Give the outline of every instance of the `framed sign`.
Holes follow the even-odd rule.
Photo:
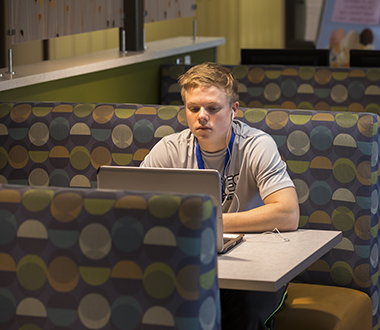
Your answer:
[[[324,0],[316,46],[315,48],[330,49],[330,66],[335,67],[349,66],[350,60],[350,49],[373,50],[380,49],[380,0]]]

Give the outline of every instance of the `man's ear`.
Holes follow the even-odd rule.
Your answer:
[[[232,119],[235,118],[238,112],[239,104],[239,102],[235,102],[234,104],[233,102],[232,108],[232,112],[233,114]]]

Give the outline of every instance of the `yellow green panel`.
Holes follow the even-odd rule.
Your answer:
[[[332,77],[336,80],[340,81],[345,79],[347,78],[349,73],[347,72],[332,72]]]
[[[101,215],[107,213],[113,206],[115,202],[115,200],[103,199],[94,199],[86,198],[84,201],[84,206],[88,213],[89,213],[93,215]]]
[[[365,108],[365,112],[370,112],[375,113],[379,115],[380,115],[380,106],[378,104],[374,103],[372,103],[368,104]]]
[[[299,103],[297,107],[299,109],[309,110],[313,110],[314,108],[312,104],[309,102],[305,101],[300,103]]]
[[[90,164],[91,158],[90,154],[87,148],[86,148],[82,146],[78,146],[73,149],[72,150],[70,154],[70,162],[72,166],[76,169],[81,170],[85,169]]]
[[[156,299],[163,299],[169,297],[175,289],[176,281],[175,275],[172,269],[167,264],[160,262],[154,262],[149,265],[146,269],[143,275],[143,285],[145,290],[147,294]]]
[[[17,269],[17,276],[18,282],[21,288],[24,289],[33,291],[38,290],[42,288],[46,282],[47,278],[47,268],[44,261],[38,256],[29,254],[25,256],[18,262]]]
[[[29,151],[29,156],[32,161],[36,163],[43,163],[49,156],[49,151]]]
[[[161,107],[157,110],[159,118],[160,118],[163,120],[169,120],[175,117],[178,113],[180,108],[177,106],[163,106],[165,107]]]
[[[304,80],[308,80],[314,77],[315,72],[315,68],[311,67],[301,67],[299,70],[298,74],[300,78]]]
[[[133,155],[133,154],[116,153],[112,153],[112,157],[115,163],[121,166],[123,166],[127,165],[132,161]]]
[[[257,123],[263,120],[267,114],[267,110],[261,109],[249,109],[245,111],[244,115],[247,121],[251,122],[252,123]]]
[[[379,272],[377,272],[371,276],[371,280],[374,286],[375,285],[376,285],[378,281],[379,277]]]
[[[289,115],[289,118],[291,122],[297,125],[303,125],[310,121],[312,117],[311,115]]]
[[[22,203],[25,208],[29,211],[33,212],[37,212],[45,209],[50,204],[52,199],[54,196],[54,191],[47,189],[30,189],[23,194],[22,199]]]
[[[166,218],[172,216],[176,212],[177,212],[180,206],[181,202],[181,197],[174,195],[155,195],[150,198],[148,202],[148,208],[150,213],[154,216],[161,219]]]
[[[294,161],[288,160],[287,163],[289,169],[293,172],[298,174],[303,173],[309,168],[309,166],[310,162],[306,161]]]
[[[203,289],[208,290],[211,288],[214,282],[216,275],[216,268],[214,268],[209,271],[205,273],[200,275],[200,284]]]
[[[356,114],[352,113],[338,113],[336,116],[336,121],[338,125],[345,128],[349,128],[354,126],[357,122],[359,118],[360,117]]]
[[[375,122],[373,125],[373,132],[372,136],[375,135],[378,129],[378,122]]]
[[[83,280],[88,284],[93,286],[97,286],[101,285],[107,281],[110,276],[111,272],[111,268],[97,267],[85,267],[81,266],[83,267],[79,267],[79,271]]]
[[[265,70],[265,75],[266,75],[268,79],[276,79],[280,77],[282,73],[282,71],[278,70],[267,70],[266,72]]]
[[[74,113],[77,117],[82,118],[83,118],[91,114],[93,111],[95,107],[95,104],[91,103],[83,103],[75,106],[74,111]]]
[[[232,70],[233,72],[233,73],[237,79],[241,79],[247,76],[249,70],[248,66],[234,66]]]
[[[19,330],[41,330],[41,329],[38,325],[31,323],[27,323],[20,326]],[[32,298],[30,299],[34,299],[36,298]]]
[[[52,111],[53,107],[33,107],[32,110],[33,114],[37,117],[43,117],[50,113]]]
[[[118,118],[122,119],[126,119],[131,117],[134,114],[136,110],[134,109],[115,109],[115,114]]]
[[[214,206],[214,205],[211,199],[203,203],[203,214],[202,221],[209,219],[212,214]]]
[[[370,230],[372,237],[376,238],[378,234],[378,230],[379,230],[378,224],[373,227],[372,226]]]
[[[372,184],[376,184],[377,183],[378,175],[378,171],[374,172],[372,172],[371,175],[371,182]]]
[[[2,147],[0,147],[0,169],[4,168],[8,162],[8,154],[6,150]]]
[[[9,113],[13,107],[15,105],[12,103],[2,103],[4,104],[0,104],[0,118],[2,118],[9,114]]]
[[[308,268],[309,271],[329,272],[330,272],[330,268],[326,261],[319,259],[321,260],[319,260],[315,262],[310,266]]]
[[[379,80],[380,80],[380,70],[376,68],[371,68],[373,69],[368,69],[366,73],[367,79],[371,81],[375,82]]]
[[[307,216],[303,216],[301,215],[299,219],[299,226],[297,227],[301,228],[307,224],[309,217]]]

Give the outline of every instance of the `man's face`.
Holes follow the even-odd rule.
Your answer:
[[[201,149],[210,152],[216,152],[226,147],[229,141],[231,129],[232,113],[236,115],[238,108],[238,102],[234,103],[231,107],[224,91],[214,86],[201,86],[185,91],[185,103],[187,120],[190,129],[197,139]]]

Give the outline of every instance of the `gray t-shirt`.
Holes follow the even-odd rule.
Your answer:
[[[233,120],[233,127],[235,138],[229,163],[223,177],[224,162],[227,149],[214,153],[201,152],[205,168],[213,168],[219,171],[224,182],[223,205],[223,212],[245,211],[263,205],[263,199],[278,190],[288,187],[295,187],[286,170],[286,164],[282,161],[275,142],[267,133],[249,126],[237,120]],[[163,137],[146,157],[140,166],[145,167],[180,168],[198,168],[196,153],[197,140],[188,128],[181,132]]]

